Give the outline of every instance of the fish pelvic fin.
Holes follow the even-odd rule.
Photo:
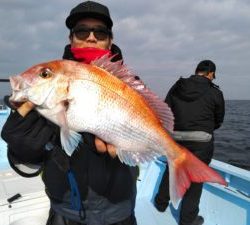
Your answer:
[[[169,175],[170,189],[169,187],[171,201],[175,209],[177,209],[180,202],[185,193],[190,186],[192,182],[200,183],[207,182],[218,183],[226,186],[227,184],[225,180],[216,172],[211,168],[195,156],[185,148],[179,145],[176,145],[180,148],[179,150],[181,153],[179,157],[174,160],[168,162],[169,168]]]
[[[169,106],[144,84],[143,82],[135,73],[128,69],[128,67],[122,63],[122,59],[121,61],[113,62],[111,62],[112,56],[111,59],[108,55],[104,55],[104,56],[95,60],[91,62],[91,64],[99,67],[105,70],[121,80],[132,88],[140,94],[145,100],[153,110],[155,114],[158,118],[160,121],[162,125],[167,131],[171,132],[173,131],[174,123],[174,117],[172,111]]]
[[[68,130],[68,129],[61,128],[60,136],[61,140],[62,147],[65,151],[67,155],[71,156],[73,153],[77,148],[80,142],[81,144],[82,140],[82,136],[78,133],[72,130]]]

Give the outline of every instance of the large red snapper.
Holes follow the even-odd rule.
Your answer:
[[[123,162],[130,165],[136,165],[146,161],[153,160],[156,156],[165,155],[168,161],[170,173],[170,195],[172,203],[176,207],[191,182],[216,182],[225,185],[225,182],[218,174],[173,140],[167,130],[171,132],[173,128],[173,116],[169,107],[154,94],[124,66],[119,63],[112,63],[105,57],[96,61],[91,65],[65,60],[58,60],[36,65],[32,67],[20,75],[10,78],[13,92],[10,100],[13,102],[23,102],[28,100],[32,102],[36,105],[36,110],[44,116],[61,127],[61,141],[63,148],[69,156],[72,154],[81,140],[81,136],[76,132],[89,132],[94,134],[106,142],[115,146],[119,159]]]

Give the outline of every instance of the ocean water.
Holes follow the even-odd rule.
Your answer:
[[[226,102],[226,110],[224,122],[221,128],[218,129],[215,133],[215,145],[214,158],[228,163],[233,165],[239,167],[250,170],[250,100],[231,100]]]
[[[244,169],[250,170],[250,100],[230,100],[226,102],[226,110],[225,119],[222,127],[218,129],[215,133],[215,145],[214,158],[221,161],[231,164]],[[6,144],[0,137],[0,169],[8,167],[8,164],[6,156]],[[2,127],[8,115],[0,115],[0,130],[2,130]]]

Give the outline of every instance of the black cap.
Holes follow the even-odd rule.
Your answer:
[[[216,71],[216,67],[215,63],[210,60],[204,60],[200,62],[199,63],[195,71],[195,73],[200,72],[214,72]]]
[[[109,9],[105,6],[99,3],[92,1],[86,1],[84,2],[79,4],[71,10],[70,15],[67,17],[66,22],[66,26],[70,29],[72,29],[80,19],[85,18],[95,18],[100,20],[104,22],[111,31],[113,24],[112,20],[110,16]]]

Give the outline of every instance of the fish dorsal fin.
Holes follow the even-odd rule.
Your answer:
[[[174,121],[174,117],[172,112],[169,106],[164,102],[143,83],[138,76],[129,70],[126,66],[122,64],[122,61],[112,62],[109,60],[113,59],[108,56],[109,55],[104,55],[104,56],[91,62],[91,64],[99,67],[105,70],[118,78],[127,84],[142,95],[147,102],[157,115],[163,126],[167,131],[171,132],[173,131]]]

